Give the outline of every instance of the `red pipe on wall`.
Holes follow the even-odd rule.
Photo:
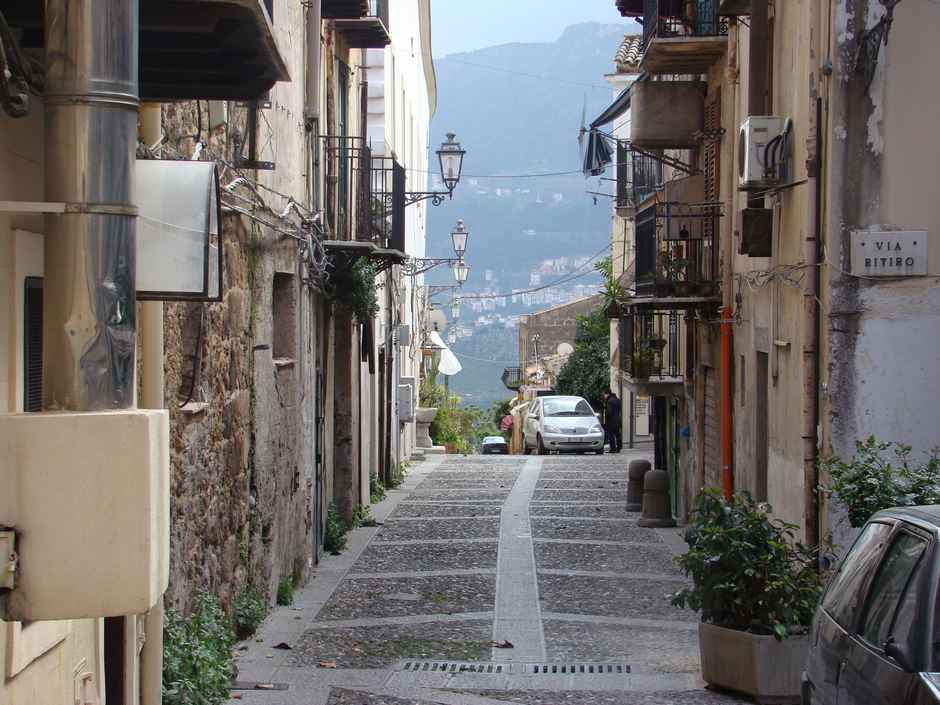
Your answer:
[[[732,354],[733,320],[731,308],[726,306],[721,309],[721,321],[720,325],[721,343],[721,364],[720,381],[721,389],[720,412],[721,462],[721,477],[723,494],[726,500],[730,501],[734,492],[733,460],[732,445],[732,381],[731,376]]]

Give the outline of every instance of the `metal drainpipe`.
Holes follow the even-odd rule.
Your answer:
[[[70,212],[46,217],[44,307],[44,409],[91,411],[133,408],[135,401],[136,313],[135,308],[136,208],[133,204],[138,107],[138,0],[45,0],[45,33],[47,64],[47,85],[45,93],[45,200],[70,204]]]
[[[721,311],[720,336],[721,342],[720,395],[721,479],[723,494],[729,501],[734,493],[732,399],[732,382],[731,377],[733,342],[733,307],[734,303],[733,282],[734,248],[733,244],[734,168],[734,142],[732,142],[732,159],[727,172],[727,205],[725,216],[724,262],[722,287],[723,303]],[[729,33],[726,79],[730,85],[732,115],[736,115],[736,91],[738,79],[737,52],[737,28],[733,21]]]
[[[141,375],[140,405],[145,408],[164,409],[164,305],[162,301],[146,301],[140,303]],[[139,674],[139,691],[140,705],[161,705],[162,696],[163,640],[164,602],[162,596],[144,617],[144,643],[140,653]],[[157,103],[148,103],[141,106],[139,134],[146,144],[154,144],[160,139],[162,132],[162,114],[161,105]]]

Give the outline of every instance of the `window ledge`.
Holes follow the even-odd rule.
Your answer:
[[[209,402],[198,402],[192,401],[180,407],[181,413],[188,415],[197,415],[205,412],[209,406]]]

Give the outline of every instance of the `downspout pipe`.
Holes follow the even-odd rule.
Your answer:
[[[47,216],[45,244],[43,408],[76,411],[96,411],[133,408],[135,401],[136,355],[136,208],[133,203],[138,111],[138,0],[45,0],[45,27],[47,82],[45,94],[45,200],[70,204],[66,214]]]
[[[319,117],[320,109],[319,101],[320,95],[321,41],[321,27],[322,19],[321,0],[310,0],[306,4],[306,41],[307,50],[305,92],[305,118],[308,122],[308,129],[312,129],[312,122]]]
[[[725,208],[722,279],[722,307],[720,313],[720,408],[721,476],[722,492],[726,500],[730,501],[734,494],[732,381],[734,304],[733,277],[734,255],[733,218],[735,178],[734,159],[735,141],[732,141],[732,154],[731,165],[725,170],[727,199]],[[732,116],[736,116],[737,85],[738,81],[737,48],[738,31],[733,19],[729,34],[727,55],[726,78],[730,95],[730,108]]]
[[[813,265],[806,268],[803,286],[803,420],[802,439],[803,445],[804,529],[805,544],[816,547],[819,542],[819,513],[817,488],[819,484],[818,469],[819,424],[820,420],[819,392],[820,362],[820,298],[821,292],[819,266],[821,259],[821,214],[822,202],[821,162],[822,98],[815,97],[815,120],[814,153],[807,161],[807,186],[810,196],[807,200],[806,219],[806,238],[804,242],[804,261]]]

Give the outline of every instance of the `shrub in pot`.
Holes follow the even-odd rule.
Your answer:
[[[685,536],[690,551],[675,560],[692,580],[692,586],[673,594],[672,604],[700,611],[702,621],[699,631],[703,679],[712,684],[749,694],[759,702],[799,702],[801,672],[807,646],[806,634],[824,583],[816,568],[816,552],[796,540],[797,527],[771,517],[767,505],[757,503],[747,494],[738,494],[729,502],[716,490],[706,490],[698,497]]]

